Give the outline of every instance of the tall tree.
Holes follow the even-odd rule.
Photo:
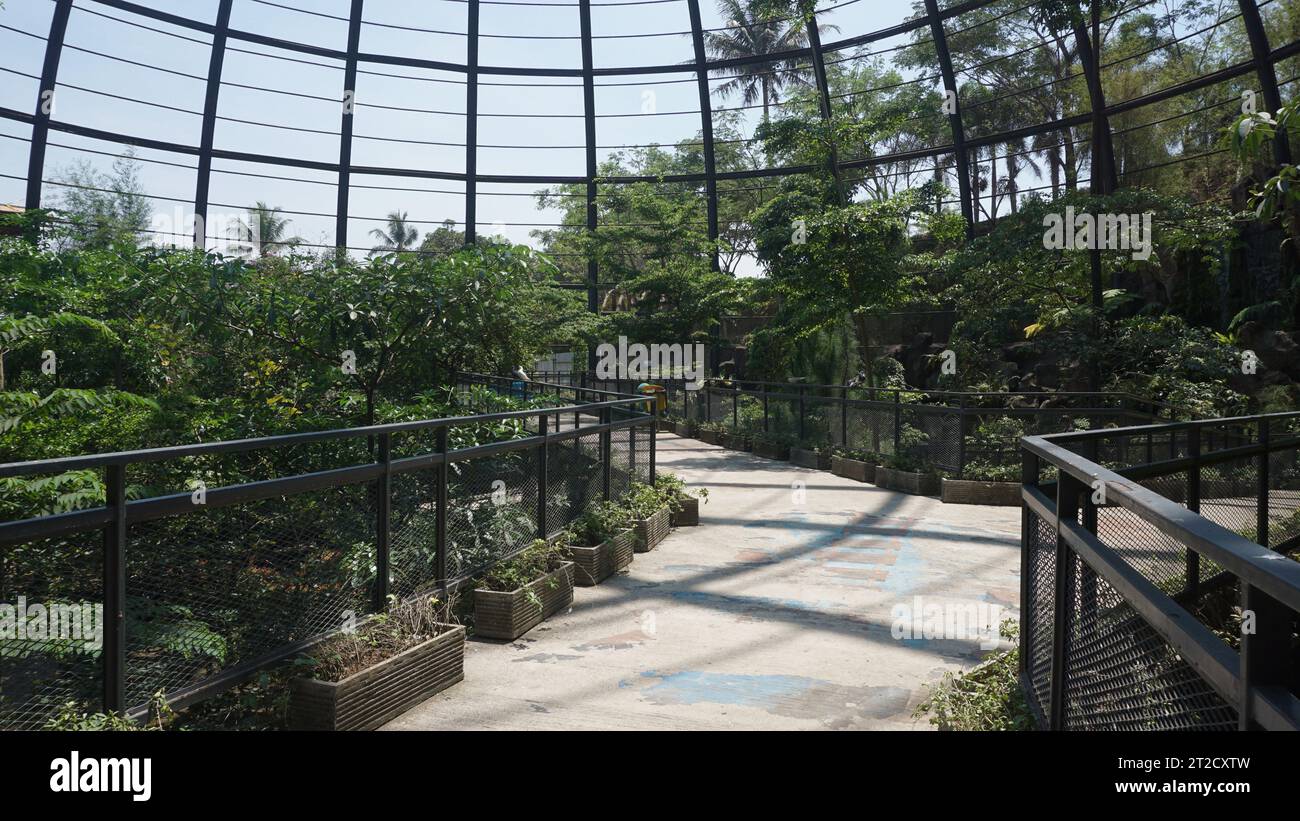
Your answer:
[[[419,230],[409,224],[407,212],[392,211],[387,216],[387,221],[385,229],[372,229],[370,234],[381,242],[372,249],[372,254],[391,252],[402,252],[415,247],[419,239]]]

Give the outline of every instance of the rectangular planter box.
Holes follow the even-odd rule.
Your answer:
[[[719,431],[705,430],[700,430],[697,438],[701,441],[712,445],[716,445],[720,444],[722,435]]]
[[[722,438],[721,444],[725,447],[729,449],[746,452],[750,450],[751,446],[749,440],[745,436],[737,434],[724,434]]]
[[[574,581],[577,586],[592,586],[597,584],[630,565],[633,559],[636,535],[633,529],[629,529],[596,546],[570,546],[569,550],[574,566]]]
[[[789,459],[792,463],[805,468],[820,470],[830,470],[832,459],[830,455],[811,450],[792,448]]]
[[[289,728],[296,730],[374,730],[464,678],[465,629],[462,625],[448,625],[449,629],[432,639],[338,682],[329,682],[300,677],[291,681],[287,719]]]
[[[671,525],[671,514],[669,508],[663,508],[645,519],[634,521],[634,527],[637,535],[635,549],[639,553],[650,552],[668,535]]]
[[[699,508],[700,498],[693,496],[682,496],[680,499],[682,506],[681,510],[672,514],[670,523],[672,527],[687,526],[699,526]]]
[[[475,635],[490,638],[513,640],[572,603],[574,588],[574,562],[563,562],[557,569],[521,588],[508,592],[474,590]],[[530,600],[530,591],[540,603]]]
[[[907,493],[914,495],[924,495],[931,496],[938,495],[940,491],[939,477],[930,474],[916,473],[886,468],[878,465],[875,472],[875,484],[879,487]]]
[[[788,460],[790,455],[790,450],[787,446],[775,443],[767,442],[755,442],[753,446],[753,451],[755,455],[765,458],[777,460]]]
[[[942,502],[952,504],[969,504],[1018,507],[1022,505],[1021,483],[949,479],[945,478],[942,482]]]
[[[874,482],[879,467],[871,463],[837,456],[832,456],[831,461],[831,470],[835,475],[867,483]]]

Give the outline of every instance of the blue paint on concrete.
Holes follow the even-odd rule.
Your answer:
[[[641,678],[658,679],[658,683],[645,689],[645,695],[655,700],[684,704],[710,703],[765,708],[779,701],[803,694],[815,686],[827,683],[802,676],[725,674],[692,671],[664,674],[652,670],[640,673]]]

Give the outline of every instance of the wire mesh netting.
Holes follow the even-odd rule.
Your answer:
[[[67,701],[97,705],[102,703],[103,553],[103,535],[95,531],[66,538],[38,540],[0,550],[0,621],[7,629],[0,637],[0,728],[29,730],[41,729]]]

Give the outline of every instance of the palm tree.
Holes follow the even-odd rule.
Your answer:
[[[731,22],[723,32],[705,32],[705,42],[711,59],[718,60],[740,59],[745,61],[721,70],[735,78],[717,87],[716,94],[725,99],[739,91],[743,105],[749,106],[761,100],[764,121],[768,121],[770,104],[779,102],[779,91],[786,85],[810,85],[807,77],[795,68],[795,61],[768,61],[766,56],[808,46],[808,37],[804,21],[794,14],[791,19],[771,19],[764,10],[763,0],[719,0],[719,14]],[[819,33],[837,30],[835,26],[818,26]]]
[[[248,209],[248,219],[241,227],[245,239],[251,240],[257,250],[258,255],[264,257],[305,241],[300,236],[285,237],[291,220],[280,216],[281,208],[272,207],[259,200],[253,208]]]
[[[370,234],[382,243],[372,249],[372,254],[387,252],[402,252],[415,246],[419,238],[419,231],[408,223],[407,212],[392,211],[387,216],[387,230],[379,229],[372,229]]]

